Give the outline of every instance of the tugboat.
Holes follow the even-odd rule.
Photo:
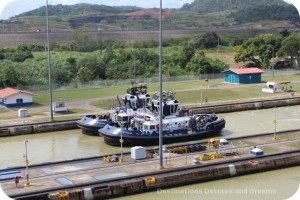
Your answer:
[[[183,107],[178,110],[179,101],[175,99],[169,99],[170,95],[165,95],[163,101],[164,105],[163,110],[163,116],[162,125],[159,124],[159,112],[158,114],[159,106],[158,101],[154,99],[149,102],[151,111],[147,108],[138,109],[134,117],[129,121],[125,114],[120,115],[117,122],[117,126],[109,124],[105,125],[103,128],[99,129],[99,133],[104,139],[105,143],[115,146],[119,146],[121,141],[123,142],[122,146],[139,146],[158,145],[159,141],[159,129],[162,128],[163,140],[164,144],[186,141],[197,140],[217,134],[225,127],[225,120],[215,114],[197,114],[193,115],[192,111]],[[168,94],[174,94],[173,92]]]
[[[103,115],[86,115],[77,121],[77,126],[82,129],[82,133],[89,135],[93,135],[97,136],[99,135],[98,130],[108,124],[112,126],[118,126],[118,115],[121,116],[126,114],[126,116],[129,119],[133,118],[136,110],[142,107],[147,107],[150,100],[150,96],[147,92],[147,84],[140,84],[139,86],[128,88],[126,94],[122,98],[124,105],[122,106],[118,97],[119,103],[116,107],[111,108],[107,114]]]

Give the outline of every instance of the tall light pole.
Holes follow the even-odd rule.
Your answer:
[[[276,117],[276,107],[274,107],[274,121],[273,119],[274,127],[274,138],[272,139],[277,140],[278,138],[276,136],[277,129],[276,131],[277,127],[277,122],[278,124]]]
[[[133,57],[134,55],[134,42],[135,41],[131,40],[131,43],[132,47],[131,45],[132,52]],[[133,73],[134,77],[134,82],[135,80],[136,73],[135,70],[135,60],[134,58],[133,63],[134,67],[133,65],[134,69],[133,68],[134,71]]]
[[[272,63],[272,76],[274,79],[274,69],[275,61],[274,50],[274,46],[272,49],[272,60],[273,58]]]
[[[46,0],[46,15],[47,31],[47,38],[48,54],[48,76],[49,88],[50,104],[50,121],[54,121],[53,116],[53,102],[52,93],[52,89],[51,68],[50,51],[50,46],[49,29],[49,21],[48,4],[48,0]]]
[[[159,168],[162,169],[163,167],[163,127],[163,113],[162,94],[162,0],[160,0],[160,11],[159,30],[159,115],[160,113],[159,122]]]
[[[121,155],[120,153],[121,159],[120,157],[119,162],[123,162],[124,161],[123,156],[123,141],[124,143],[123,138],[123,122],[121,122],[121,134],[120,143]]]
[[[26,139],[25,144],[25,156],[24,154],[25,159],[26,171],[26,182],[25,186],[30,186],[29,180],[28,167],[29,162],[28,161],[27,146],[28,141]]]

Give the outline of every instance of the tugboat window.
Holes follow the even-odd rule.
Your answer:
[[[150,130],[155,130],[155,128],[156,130],[155,125],[150,125]]]
[[[123,121],[128,121],[128,116],[123,116]]]
[[[144,129],[145,131],[149,130],[149,126],[148,125],[144,125]]]

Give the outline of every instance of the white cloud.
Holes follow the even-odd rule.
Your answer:
[[[284,1],[288,2],[292,4],[297,8],[299,15],[300,17],[300,1],[298,0],[286,0]]]
[[[0,3],[0,17],[2,12],[2,11],[5,7],[6,5],[13,1],[14,0],[1,0]]]

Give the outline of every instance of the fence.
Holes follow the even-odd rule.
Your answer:
[[[129,79],[127,80],[98,80],[86,82],[76,82],[65,84],[53,84],[52,86],[53,90],[79,89],[86,88],[93,88],[114,87],[128,85],[132,85],[133,79]],[[196,76],[169,76],[171,77],[163,76],[163,82],[174,82],[187,81],[202,80],[209,79],[207,80],[216,79],[224,79],[225,75],[224,73],[220,73],[216,74],[203,74]],[[300,72],[299,70],[290,69],[282,70],[278,70],[266,69],[262,76],[272,76],[274,72],[275,77],[276,76],[294,75]],[[18,89],[30,91],[34,92],[43,91],[49,91],[49,85],[35,85],[33,86],[22,86],[18,87]],[[151,78],[137,78],[133,83],[146,83],[150,84],[159,82],[159,77],[153,77]]]

